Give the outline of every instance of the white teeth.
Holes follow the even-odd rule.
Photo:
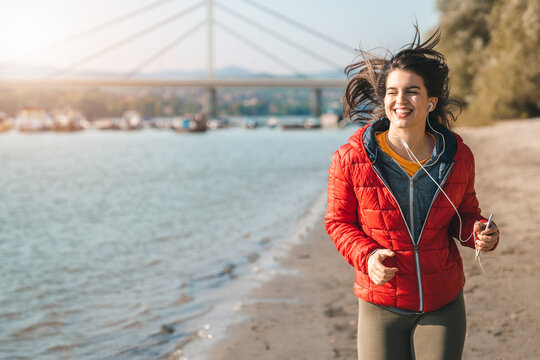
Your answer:
[[[412,110],[404,110],[398,109],[394,111],[399,115],[406,115],[412,112]]]

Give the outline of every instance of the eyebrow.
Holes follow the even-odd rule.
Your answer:
[[[407,90],[410,89],[420,89],[420,87],[415,85],[413,86],[411,86],[406,88]],[[398,89],[395,87],[389,87],[385,90],[391,90],[389,89],[396,90]]]

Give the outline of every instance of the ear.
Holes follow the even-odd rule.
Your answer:
[[[436,106],[438,102],[438,98],[436,97],[431,97],[430,99],[429,97],[429,102],[433,104],[433,106],[427,111],[432,112],[434,109],[435,111]]]

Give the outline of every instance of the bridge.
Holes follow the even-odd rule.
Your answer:
[[[301,72],[292,64],[260,46],[253,40],[237,32],[214,18],[214,6],[239,20],[268,34],[280,41],[308,55],[316,61],[323,63],[333,70],[342,70],[342,66],[331,59],[317,53],[267,27],[255,22],[237,11],[216,0],[203,0],[194,5],[145,28],[127,37],[96,51],[90,55],[75,61],[65,68],[56,71],[41,79],[0,79],[0,87],[46,87],[50,86],[127,87],[193,87],[206,89],[206,103],[202,111],[212,118],[216,115],[217,89],[238,87],[249,88],[296,88],[313,89],[312,115],[319,116],[322,111],[322,90],[327,89],[345,88],[346,79],[321,79],[311,78]],[[155,53],[148,57],[134,68],[120,77],[110,78],[82,78],[70,76],[80,66],[135,40],[169,23],[175,21],[204,6],[206,7],[206,19],[200,22]],[[293,73],[293,77],[281,78],[214,78],[214,27],[220,28]],[[159,79],[137,78],[135,76],[199,29],[206,25],[207,77],[202,79]],[[87,30],[5,64],[0,64],[0,68],[14,65],[26,58],[70,44],[80,39],[144,13],[171,1],[172,0],[160,0],[103,23],[97,25]],[[245,3],[300,30],[352,54],[352,48],[318,31],[252,0],[241,0]]]

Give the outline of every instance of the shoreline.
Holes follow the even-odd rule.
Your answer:
[[[356,311],[357,301],[352,291],[354,275],[349,266],[336,251],[333,244],[327,236],[321,216],[302,242],[293,246],[281,263],[287,269],[293,269],[295,273],[279,275],[250,294],[251,301],[240,310],[248,317],[244,322],[235,325],[229,330],[230,336],[213,348],[209,358],[217,360],[224,359],[294,359],[315,358],[326,359],[338,356],[349,358],[356,354],[356,342],[351,340],[356,334],[356,317],[348,315]],[[308,352],[301,344],[309,344]]]
[[[264,296],[260,298],[256,298],[251,295],[263,290],[270,284],[279,279],[287,277],[297,278],[299,270],[288,265],[287,259],[296,247],[300,246],[310,237],[326,208],[326,189],[322,190],[283,236],[271,239],[267,237],[268,243],[260,252],[256,253],[253,261],[241,267],[235,267],[226,275],[231,279],[226,287],[226,293],[221,292],[218,296],[222,296],[205,315],[196,318],[192,325],[196,330],[191,333],[184,339],[178,343],[174,350],[163,355],[160,359],[214,359],[214,356],[210,356],[218,344],[228,340],[229,328],[242,325],[250,316],[245,314],[245,310],[262,303],[266,304],[297,303],[298,299],[285,297]]]
[[[536,286],[540,268],[540,247],[535,246],[534,240],[540,228],[540,191],[535,184],[535,178],[540,176],[540,142],[535,135],[540,133],[540,118],[534,119],[507,121],[480,128],[462,128],[455,130],[472,149],[476,159],[476,190],[484,216],[494,213],[494,220],[501,230],[501,242],[494,254],[483,255],[484,265],[489,275],[498,273],[498,264],[503,266],[502,273],[496,277],[483,275],[474,258],[474,250],[460,246],[467,280],[464,290],[468,323],[463,359],[534,359],[540,350],[536,340],[540,337],[537,321],[540,308],[540,289]],[[321,216],[300,243],[293,245],[286,257],[280,261],[283,267],[293,271],[289,274],[280,274],[249,294],[249,300],[240,311],[247,319],[232,326],[227,332],[231,334],[211,348],[210,359],[317,359],[356,358],[357,300],[352,291],[354,272],[337,251],[326,233]]]

